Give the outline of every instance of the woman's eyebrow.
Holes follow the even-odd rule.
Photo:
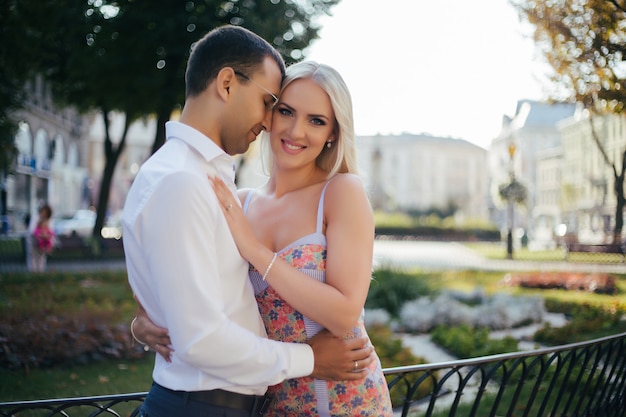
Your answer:
[[[325,119],[329,121],[333,119],[332,116],[330,116],[323,114],[308,113],[307,115],[308,117],[321,118]],[[283,106],[287,108],[292,112],[296,112],[296,109],[285,102],[279,101],[279,105]]]

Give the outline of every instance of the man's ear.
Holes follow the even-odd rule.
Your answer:
[[[230,67],[223,67],[218,73],[216,78],[216,82],[217,94],[226,102],[229,98],[230,92],[230,88],[232,85],[236,76],[234,70]]]

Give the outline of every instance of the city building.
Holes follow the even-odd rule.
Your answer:
[[[22,233],[26,230],[29,220],[36,217],[39,205],[46,202],[52,206],[55,215],[71,214],[80,208],[86,208],[88,204],[87,188],[88,176],[86,165],[88,157],[83,139],[89,123],[89,117],[82,116],[75,109],[68,107],[60,108],[54,104],[48,85],[39,76],[24,86],[28,99],[24,107],[13,115],[19,126],[15,141],[18,152],[15,170],[7,175],[0,174],[1,187],[6,194],[6,207],[0,207],[6,219],[9,233]]]
[[[554,194],[560,190],[559,156],[563,148],[561,132],[558,126],[559,122],[574,115],[576,108],[575,104],[559,103],[547,103],[530,100],[519,100],[513,116],[504,116],[501,132],[492,142],[489,149],[489,172],[491,197],[490,218],[505,233],[512,229],[516,239],[520,240],[525,236],[530,244],[540,246],[551,245],[554,240],[554,227],[560,223],[558,206],[552,203],[559,198]],[[526,198],[524,204],[514,204],[503,200],[499,192],[503,185],[511,183],[514,178],[526,188]]]
[[[562,121],[559,126],[562,132],[563,140],[562,173],[559,205],[560,217],[565,232],[576,237],[581,243],[612,243],[615,222],[617,202],[615,191],[615,173],[621,175],[626,153],[626,116],[619,115],[590,116],[588,111],[579,108],[574,116]],[[595,135],[599,143],[594,139]]]
[[[424,134],[417,135],[405,133],[400,135],[357,136],[357,145],[360,167],[370,193],[373,205],[376,209],[424,212],[435,209],[443,210],[450,209],[454,210],[459,219],[487,219],[488,173],[486,168],[487,150],[462,139],[436,137]]]

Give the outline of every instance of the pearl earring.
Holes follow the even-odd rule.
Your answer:
[[[327,140],[326,147],[330,149],[332,145],[332,142],[329,140],[328,142]]]

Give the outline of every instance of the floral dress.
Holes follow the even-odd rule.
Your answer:
[[[266,416],[287,416],[299,417],[306,416],[364,416],[381,417],[393,415],[389,393],[378,357],[370,366],[365,379],[356,381],[328,381],[305,377],[287,380],[269,388],[268,393],[274,398]],[[292,307],[270,287],[257,270],[250,266],[249,277],[254,287],[258,306],[270,339],[288,342],[304,343],[320,331],[322,327]],[[300,271],[321,282],[325,282],[326,254],[326,238],[322,231],[324,195],[328,182],[322,190],[318,207],[316,232],[303,237],[292,243],[278,253],[279,257]],[[350,338],[366,335],[363,312],[354,327],[345,337]],[[247,212],[248,205],[253,192],[249,192],[244,203],[244,212]]]

